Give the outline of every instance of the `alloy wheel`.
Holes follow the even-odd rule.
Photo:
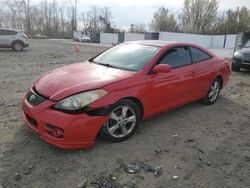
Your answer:
[[[211,86],[209,90],[208,99],[209,97],[210,102],[214,102],[218,97],[220,89],[220,84],[218,80],[215,80]]]
[[[133,108],[132,108],[128,106],[119,106],[112,111],[109,116],[109,120],[107,120],[106,125],[109,134],[116,138],[121,138],[126,136],[131,133],[131,132],[134,128],[135,127],[137,118],[136,119],[136,114]]]

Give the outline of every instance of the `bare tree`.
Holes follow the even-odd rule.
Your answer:
[[[90,27],[91,33],[94,33],[99,31],[99,10],[97,6],[91,6],[89,12],[88,10],[88,15],[90,19]]]
[[[147,32],[146,24],[142,23],[138,23],[140,24],[135,24],[134,23],[133,28],[134,29],[130,30],[130,32],[139,33],[143,33]]]
[[[88,31],[90,27],[90,21],[91,23],[90,17],[88,13],[89,12],[82,12],[80,17],[79,18],[80,22],[81,20],[81,30],[84,32],[88,32]]]
[[[219,4],[218,0],[185,0],[184,3],[184,7],[183,5],[182,11],[179,15],[180,23],[181,30],[184,32],[195,33],[206,33],[211,27],[216,20],[216,19],[218,12]]]
[[[167,8],[163,7],[160,7],[157,12],[155,12],[152,20],[150,24],[149,25],[150,30],[153,31],[178,31],[177,20],[176,22],[175,16],[174,14],[170,12]]]
[[[101,26],[101,30],[104,32],[112,32],[111,26],[112,14],[109,8],[110,7],[104,7],[100,9],[100,13],[99,18]]]

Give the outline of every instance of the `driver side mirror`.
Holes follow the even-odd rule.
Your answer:
[[[167,73],[171,71],[171,69],[172,69],[170,65],[166,64],[161,64],[157,65],[153,68],[153,72],[157,74],[158,73]]]

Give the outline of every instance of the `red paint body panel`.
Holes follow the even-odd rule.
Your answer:
[[[36,106],[30,105],[25,98],[23,104],[23,114],[22,116],[24,123],[38,133],[40,137],[50,143],[62,148],[86,148],[94,146],[96,136],[104,122],[107,120],[107,116],[90,116],[85,113],[77,114],[68,114],[52,109],[52,106],[58,101],[64,98],[77,93],[100,88],[106,90],[108,94],[87,106],[92,109],[95,109],[109,106],[124,98],[132,97],[138,99],[142,104],[144,113],[142,119],[146,119],[160,113],[205,97],[209,87],[213,80],[219,75],[223,81],[223,87],[227,84],[230,73],[229,62],[218,57],[211,52],[199,46],[187,43],[146,41],[137,41],[136,43],[149,45],[160,46],[160,50],[144,68],[143,70],[138,72],[126,71],[107,67],[87,62],[70,65],[49,72],[43,75],[32,85],[38,93],[50,99]],[[174,69],[167,73],[149,74],[149,73],[162,55],[171,48],[177,46],[193,46],[201,49],[211,55],[211,59],[205,61]],[[59,139],[48,134],[46,128],[49,123],[64,130],[65,138]],[[37,128],[32,124],[27,117],[27,115],[37,121]]]
[[[84,63],[79,63],[70,65],[60,68],[54,70],[49,72],[42,77],[37,80],[34,84],[35,88],[40,94],[49,98],[52,100],[59,100],[67,96],[84,91],[90,90],[94,88],[100,88],[107,85],[133,76],[135,72],[119,70],[120,69],[112,69],[92,63],[86,62]]]

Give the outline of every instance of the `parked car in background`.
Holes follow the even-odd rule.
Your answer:
[[[46,35],[36,34],[36,36],[35,34],[33,38],[36,39],[47,39],[47,36]]]
[[[243,68],[250,69],[250,40],[248,40],[245,44],[241,45],[240,49],[236,50],[233,55],[233,60],[232,65],[231,67],[232,71],[240,71],[240,68]]]
[[[78,37],[82,35],[82,32],[80,31],[74,31],[73,34],[73,40],[76,41],[78,40]]]
[[[0,48],[11,48],[16,51],[22,51],[24,48],[29,46],[29,43],[28,36],[21,31],[20,30],[10,29],[0,28]]]
[[[219,96],[221,89],[227,84],[230,74],[230,67],[228,61],[217,56],[210,51],[195,44],[175,42],[157,41],[134,41],[120,44],[83,63],[78,63],[51,70],[40,77],[32,84],[23,101],[22,106],[22,118],[25,124],[35,132],[43,139],[50,143],[62,148],[86,148],[94,146],[96,137],[99,132],[106,139],[113,142],[119,142],[127,139],[132,136],[142,120],[145,120],[158,114],[200,99],[206,104],[210,105],[215,103]]]
[[[92,43],[91,42],[90,36],[89,38],[87,35],[86,35],[82,35],[78,37],[77,40],[77,41],[82,42]]]

